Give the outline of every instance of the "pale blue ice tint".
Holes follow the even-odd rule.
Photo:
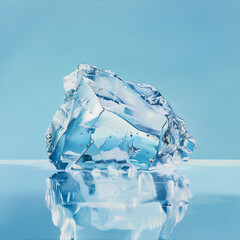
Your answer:
[[[174,111],[160,93],[153,85],[136,83],[125,81],[117,75],[108,70],[103,70],[84,64],[80,64],[76,70],[68,76],[64,78],[65,95],[62,104],[55,114],[52,122],[46,134],[47,152],[52,163],[59,169],[63,169],[68,168],[76,164],[85,169],[99,168],[103,168],[110,164],[124,168],[133,164],[141,169],[157,168],[158,164],[167,163],[178,163],[189,159],[189,156],[196,147],[196,142],[186,130],[184,121],[175,115]]]

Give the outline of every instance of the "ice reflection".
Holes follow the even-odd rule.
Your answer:
[[[182,220],[186,212],[188,205],[188,200],[191,196],[187,178],[180,172],[173,169],[169,169],[165,168],[158,172],[136,171],[120,172],[112,168],[107,171],[94,170],[90,171],[83,170],[79,171],[57,172],[47,180],[46,202],[51,212],[54,225],[60,228],[61,234],[60,239],[141,239],[168,239],[171,235],[177,223]]]

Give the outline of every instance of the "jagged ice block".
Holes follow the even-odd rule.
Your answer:
[[[100,168],[104,168],[110,164],[120,168],[125,168],[134,165],[141,169],[148,169],[155,168],[159,165],[166,163],[176,164],[183,161],[188,160],[190,154],[196,148],[196,143],[192,136],[186,131],[184,121],[177,116],[167,102],[153,85],[136,83],[130,82],[122,79],[117,75],[108,70],[102,70],[92,66],[84,64],[80,64],[76,70],[68,76],[64,77],[64,81],[65,95],[62,104],[55,114],[52,122],[46,133],[47,152],[52,163],[59,169],[63,169],[78,165],[80,167],[85,169]]]

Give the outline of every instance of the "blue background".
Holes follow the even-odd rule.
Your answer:
[[[46,158],[44,134],[49,125],[55,112],[60,105],[64,94],[62,78],[74,71],[79,63],[87,63],[102,68],[111,70],[127,80],[154,84],[171,105],[177,114],[186,121],[187,129],[195,138],[200,146],[192,156],[193,158],[222,159],[240,159],[240,149],[239,145],[240,127],[239,95],[240,81],[240,1],[109,1],[91,1],[0,1],[0,159],[11,159]]]

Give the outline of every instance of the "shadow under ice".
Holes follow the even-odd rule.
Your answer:
[[[73,170],[66,172],[57,172],[47,180],[46,202],[51,212],[54,225],[60,228],[61,234],[60,239],[119,239],[135,239],[151,239],[169,239],[175,227],[183,218],[186,212],[188,205],[188,201],[191,196],[191,192],[189,188],[188,180],[181,172],[168,168],[162,170],[157,172],[141,171],[130,171],[126,172],[110,169],[107,171],[95,170],[91,171],[83,170]],[[111,231],[115,230],[115,235],[111,237]]]

